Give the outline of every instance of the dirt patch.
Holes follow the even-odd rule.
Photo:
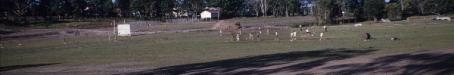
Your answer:
[[[446,50],[427,50],[407,53],[381,54],[377,54],[357,56],[374,50],[359,50],[337,49],[329,49],[327,50],[300,52],[293,52],[287,53],[266,55],[253,57],[216,61],[204,63],[200,63],[181,65],[172,66],[124,74],[127,75],[155,75],[153,74],[162,75],[416,75],[414,74],[423,75],[450,75],[454,74],[454,54],[454,50],[450,49]],[[315,59],[309,59],[306,57],[322,57]]]
[[[0,35],[0,38],[3,40],[23,40],[21,41],[28,40],[38,38],[47,38],[51,39],[56,38],[60,38],[77,37],[96,36],[105,36],[110,35],[108,34],[112,32],[111,31],[107,31],[92,29],[28,29],[30,30],[26,30],[9,34],[4,34]]]
[[[1,75],[109,75],[121,73],[135,72],[138,71],[145,69],[145,67],[140,65],[142,65],[145,63],[131,62],[116,62],[118,63],[98,64],[60,64],[44,66],[40,66],[25,68],[7,71],[0,72]]]
[[[227,21],[222,20],[218,22],[214,25],[213,26],[211,29],[216,29],[225,30],[225,31],[238,29],[242,26],[241,25],[239,22]]]

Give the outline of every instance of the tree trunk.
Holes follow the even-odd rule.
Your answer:
[[[287,6],[286,5],[285,12],[286,17],[289,17],[289,11]]]
[[[267,1],[265,0],[260,0],[261,11],[263,15],[263,16],[267,16]]]
[[[257,10],[255,14],[257,18],[259,15],[259,11],[258,12]]]

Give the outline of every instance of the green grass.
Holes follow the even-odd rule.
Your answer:
[[[253,41],[231,42],[226,36],[222,37],[218,36],[216,32],[200,32],[178,33],[166,33],[151,35],[147,35],[128,37],[122,37],[117,41],[109,41],[105,39],[108,37],[75,38],[70,40],[69,44],[63,45],[61,39],[54,39],[22,42],[20,41],[2,41],[4,48],[0,50],[0,66],[5,66],[29,64],[51,63],[74,64],[104,64],[118,62],[145,62],[144,66],[161,67],[182,64],[205,62],[252,56],[268,54],[282,53],[294,51],[304,51],[317,50],[329,48],[343,48],[362,49],[372,47],[379,50],[372,53],[377,54],[382,54],[400,52],[408,52],[420,50],[440,49],[453,48],[454,42],[454,27],[453,23],[441,22],[437,22],[437,24],[422,23],[416,23],[396,22],[402,25],[392,25],[392,23],[366,24],[361,27],[354,27],[350,25],[329,26],[329,32],[325,33],[329,40],[299,40],[295,42],[289,42],[287,38],[290,29],[273,30],[283,33],[280,41],[273,41],[271,36],[264,37],[269,40],[259,41]],[[367,42],[360,40],[359,35],[364,32],[370,32],[375,39]],[[400,41],[392,41],[388,39],[392,37],[397,37],[401,39]],[[24,44],[23,46],[17,46],[18,42]],[[321,27],[313,27],[316,29],[321,29]],[[320,31],[315,29],[316,33]]]

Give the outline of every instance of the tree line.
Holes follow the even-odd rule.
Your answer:
[[[316,0],[316,5],[317,3],[315,14],[314,14],[318,22],[318,24],[335,23],[337,18],[352,18],[358,20],[374,20],[381,19],[385,18],[393,20],[403,20],[410,16],[421,15],[431,15],[450,14],[454,14],[454,0]]]
[[[188,17],[197,17],[200,12],[204,11],[206,7],[218,7],[222,9],[221,14],[223,18],[240,17],[278,16],[290,16],[313,15],[316,17],[318,25],[319,24],[335,23],[339,18],[351,18],[361,20],[374,20],[383,18],[398,19],[403,19],[410,16],[417,15],[428,15],[453,13],[454,7],[454,0],[0,0],[0,11],[2,17],[11,17],[19,18],[30,17],[51,20],[62,18],[83,18],[106,17],[140,18],[144,19],[159,18],[175,18],[175,12],[183,12],[188,13]]]

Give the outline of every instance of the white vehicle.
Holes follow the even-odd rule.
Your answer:
[[[436,18],[435,16],[435,20],[446,20],[451,21],[451,17],[443,17],[437,16]]]

